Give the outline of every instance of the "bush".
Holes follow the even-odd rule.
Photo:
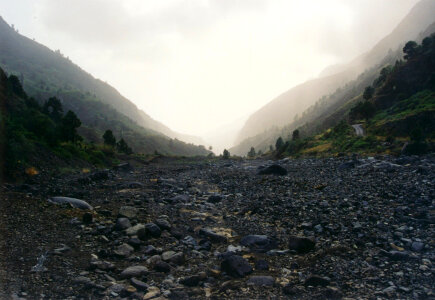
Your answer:
[[[224,149],[223,154],[223,159],[229,159],[230,157],[230,152],[226,149]]]

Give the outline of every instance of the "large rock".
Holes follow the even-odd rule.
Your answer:
[[[290,250],[295,250],[297,253],[302,254],[307,253],[315,249],[315,242],[311,239],[306,237],[290,236],[288,242],[288,246]]]
[[[125,217],[131,219],[136,217],[138,210],[137,208],[129,206],[122,206],[119,210],[118,215],[121,217]]]
[[[283,176],[288,174],[287,170],[281,166],[276,164],[274,164],[260,170],[258,173],[260,175],[276,175]]]
[[[50,202],[56,204],[68,204],[74,208],[85,209],[93,210],[93,207],[89,204],[86,201],[74,198],[58,196],[56,197],[52,197],[47,200]]]
[[[142,276],[148,274],[148,269],[147,267],[138,265],[139,266],[132,266],[125,269],[121,272],[120,276],[123,278],[141,277]]]
[[[237,255],[228,255],[221,263],[221,269],[231,276],[236,277],[244,277],[252,273],[253,269],[249,263],[242,257]]]
[[[265,235],[246,235],[248,236],[244,236],[240,241],[240,244],[243,246],[249,247],[252,251],[257,252],[266,252],[273,249],[276,249],[278,245],[276,241],[272,239]]]

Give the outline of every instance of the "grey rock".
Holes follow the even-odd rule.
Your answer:
[[[130,220],[127,218],[118,218],[114,227],[114,230],[121,231],[121,230],[125,230],[131,226]]]
[[[247,282],[248,284],[258,286],[273,286],[275,282],[274,278],[270,276],[251,276]]]
[[[275,240],[265,235],[248,235],[244,237],[240,240],[240,244],[243,246],[249,247],[252,251],[257,252],[266,252],[273,249],[277,248],[278,244]]]
[[[126,229],[126,234],[130,236],[134,235],[138,235],[137,234],[140,229],[145,229],[145,225],[143,224],[137,224],[134,226],[130,227]]]
[[[125,257],[123,258],[130,256],[134,249],[133,247],[125,243],[121,245],[115,248],[117,249],[114,250],[114,254],[118,255],[116,256]]]
[[[253,271],[252,267],[251,266],[243,257],[236,255],[228,255],[221,263],[221,269],[231,276],[236,277],[244,277],[252,273]]]
[[[138,266],[131,266],[123,270],[120,275],[122,279],[123,278],[140,277],[144,275],[148,274],[148,268],[144,266],[136,265]]]
[[[171,225],[168,220],[160,218],[156,220],[155,219],[155,224],[162,230],[169,230],[171,229]]]
[[[415,241],[416,242],[412,242],[411,249],[416,252],[421,252],[424,248],[424,243]]]
[[[119,210],[118,215],[121,217],[123,217],[131,219],[136,217],[138,210],[137,208],[130,206],[122,206]]]
[[[52,197],[47,200],[51,203],[58,204],[68,204],[73,207],[85,210],[85,209],[89,210],[93,210],[93,207],[86,202],[86,201],[74,198],[58,196],[56,197]]]

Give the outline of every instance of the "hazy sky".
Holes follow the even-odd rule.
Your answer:
[[[200,0],[194,1],[174,0],[0,0],[0,14],[9,24],[13,24],[23,34],[53,49],[60,49],[62,53],[90,73],[112,85],[151,116],[177,131],[192,134],[201,134],[249,114],[296,84],[316,76],[328,65],[347,61],[367,50],[392,30],[418,0]]]

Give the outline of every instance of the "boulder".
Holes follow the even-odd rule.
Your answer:
[[[86,201],[74,198],[58,196],[56,197],[52,197],[47,200],[51,203],[58,204],[68,204],[72,207],[75,208],[84,209],[93,210],[93,207],[86,202]]]
[[[274,175],[283,176],[288,174],[287,170],[281,166],[276,164],[274,164],[267,167],[261,169],[258,173],[260,175]]]
[[[250,274],[254,271],[253,270],[251,266],[243,257],[236,255],[228,255],[221,263],[221,269],[227,273],[229,275],[235,277],[244,277]]]

